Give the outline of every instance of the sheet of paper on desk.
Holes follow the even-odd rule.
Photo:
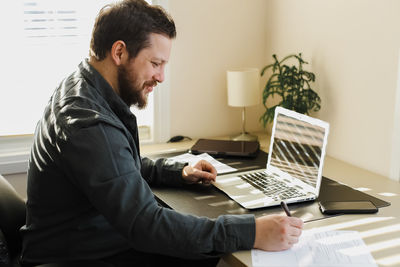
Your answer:
[[[252,257],[252,263],[254,267],[267,266],[300,266],[315,267],[319,266],[340,267],[352,266],[367,267],[376,267],[377,265],[360,235],[358,231],[321,231],[305,230],[300,238],[299,243],[295,244],[291,249],[285,251],[275,252],[267,252],[254,249],[251,251]]]
[[[233,172],[237,170],[237,169],[231,167],[214,159],[213,157],[206,153],[204,153],[199,155],[195,155],[188,153],[187,153],[173,157],[169,158],[176,161],[187,162],[191,165],[195,165],[198,161],[202,160],[206,160],[212,164],[216,169],[218,174]]]

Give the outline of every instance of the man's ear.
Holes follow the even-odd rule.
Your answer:
[[[111,49],[111,57],[114,63],[118,66],[122,64],[129,58],[128,53],[125,42],[119,40],[115,42],[114,42]]]

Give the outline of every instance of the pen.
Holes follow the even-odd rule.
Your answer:
[[[285,212],[288,217],[291,217],[291,214],[289,209],[287,205],[284,201],[280,201],[282,202],[280,203],[282,208]]]

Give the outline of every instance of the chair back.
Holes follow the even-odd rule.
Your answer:
[[[25,201],[18,194],[12,186],[4,177],[0,175],[0,244],[4,251],[5,247],[8,247],[9,256],[12,258],[19,254],[21,250],[22,246],[21,236],[20,235],[19,230],[25,223],[26,210]],[[5,241],[1,239],[5,239]]]

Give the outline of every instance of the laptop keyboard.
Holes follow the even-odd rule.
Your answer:
[[[262,192],[266,195],[272,198],[277,201],[278,200],[283,200],[291,198],[300,197],[307,195],[294,187],[289,186],[285,183],[277,179],[272,175],[270,175],[262,171],[263,172],[258,172],[241,175],[239,177],[243,180],[249,183]]]

